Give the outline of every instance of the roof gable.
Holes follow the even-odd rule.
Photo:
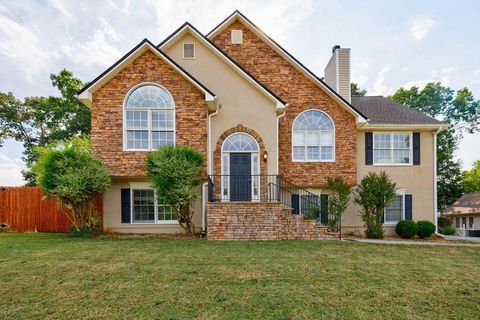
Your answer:
[[[151,43],[148,39],[144,39],[136,46],[91,82],[86,85],[78,92],[77,97],[81,102],[90,107],[92,103],[92,94],[101,87],[132,62],[148,50],[152,52],[173,68],[177,72],[190,82],[205,95],[205,99],[208,105],[214,109],[214,105],[216,105],[216,95],[165,54]]]
[[[163,51],[165,51],[182,38],[184,35],[189,34],[193,36],[198,41],[210,50],[228,65],[236,71],[251,84],[266,95],[271,100],[276,103],[277,109],[284,109],[287,104],[271,90],[252,75],[219,48],[211,41],[197,30],[194,26],[187,22],[186,22],[176,30],[156,47],[160,48]]]
[[[306,76],[310,80],[324,91],[329,96],[332,98],[355,117],[357,122],[363,124],[367,122],[368,118],[331,88],[311,71],[307,68],[294,57],[254,24],[245,16],[240,11],[236,10],[228,17],[207,34],[207,38],[211,40],[234,22],[238,20],[241,23],[258,37],[277,53],[292,65],[296,69]]]

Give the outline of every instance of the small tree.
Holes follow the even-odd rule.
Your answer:
[[[107,170],[100,160],[96,159],[90,152],[90,143],[88,138],[76,137],[59,144],[54,144],[47,147],[40,147],[36,149],[39,154],[39,159],[32,167],[33,172],[37,175],[37,182],[43,193],[48,197],[54,197],[58,199],[60,205],[71,210],[72,215],[65,213],[71,222],[72,228],[78,232],[83,231],[90,233],[96,233],[100,226],[100,220],[92,201],[107,190],[111,182],[110,177]]]
[[[355,202],[363,207],[360,215],[366,227],[366,237],[371,238],[382,239],[384,234],[382,224],[382,218],[384,214],[385,206],[395,198],[396,194],[396,184],[392,182],[388,174],[382,171],[382,172],[378,174],[370,171],[361,181],[356,191],[355,198]]]
[[[203,155],[189,147],[175,146],[165,146],[149,154],[147,161],[147,169],[152,185],[157,191],[157,196],[159,200],[172,206],[177,216],[178,221],[188,235],[194,235],[195,227],[192,221],[193,214],[192,205],[199,195],[199,191],[196,187],[200,181],[200,173],[204,159]]]
[[[340,177],[330,178],[330,176],[327,180],[327,187],[331,192],[328,199],[328,210],[330,218],[328,222],[329,228],[331,231],[338,232],[339,230],[339,223],[348,206],[351,192],[351,187],[345,180]]]

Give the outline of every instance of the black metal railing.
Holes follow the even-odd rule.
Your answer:
[[[336,221],[335,216],[328,214],[328,195],[318,195],[287,181],[279,175],[208,175],[208,196],[209,202],[232,201],[253,201],[276,202],[282,203],[287,208],[292,209],[292,214],[300,214],[309,219],[315,219],[318,224],[327,225],[331,231],[335,231],[339,230],[340,221]]]
[[[271,186],[278,184],[278,175],[208,175],[208,198],[210,202],[225,201],[256,201],[277,202],[278,198],[275,191]]]

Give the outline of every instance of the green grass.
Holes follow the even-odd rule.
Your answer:
[[[360,319],[478,319],[480,312],[480,249],[469,247],[438,247],[378,245],[330,241],[238,242],[212,242],[201,240],[173,240],[153,238],[128,238],[72,239],[65,235],[0,233],[0,319],[116,319]]]

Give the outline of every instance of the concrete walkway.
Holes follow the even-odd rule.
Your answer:
[[[448,235],[444,236],[446,240],[460,240],[472,242],[479,243],[480,245],[480,237],[471,237],[453,236],[446,236]]]
[[[480,248],[480,243],[460,243],[438,242],[418,241],[396,240],[370,239],[346,238],[343,238],[342,241],[348,241],[364,243],[382,244],[393,245],[414,245],[437,246],[448,246],[469,247],[476,247]],[[457,237],[461,240],[465,240],[464,237]]]

